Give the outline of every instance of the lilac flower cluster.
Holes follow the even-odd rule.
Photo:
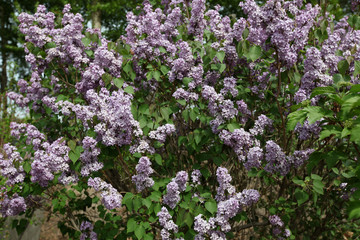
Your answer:
[[[191,100],[195,101],[198,100],[198,94],[197,94],[193,92],[189,92],[185,90],[182,88],[178,88],[173,94],[172,96],[176,99],[182,99],[187,101],[187,102]]]
[[[152,187],[154,184],[154,183],[153,179],[149,177],[154,171],[151,167],[151,162],[149,158],[147,157],[141,157],[139,160],[138,164],[136,165],[136,169],[137,175],[132,176],[132,180],[136,185],[137,191],[140,192],[144,190],[146,188]]]
[[[100,149],[96,147],[97,141],[91,137],[85,137],[82,142],[84,151],[81,155],[80,158],[81,162],[82,160],[83,165],[81,169],[81,175],[83,176],[87,176],[92,172],[98,171],[99,170],[103,168],[103,163],[99,162],[97,157],[100,153]]]
[[[287,67],[291,67],[297,60],[299,51],[303,49],[307,42],[310,29],[314,26],[316,18],[320,11],[319,6],[312,7],[311,4],[306,5],[305,9],[301,11],[302,1],[267,1],[262,7],[258,6],[254,0],[247,0],[238,4],[248,16],[247,21],[250,24],[249,29],[249,34],[247,40],[259,45],[264,45],[267,39],[270,38],[270,43],[278,52],[280,60],[282,60]],[[290,14],[294,16],[294,19],[290,17]]]
[[[171,234],[171,232],[177,233],[178,231],[178,227],[174,222],[172,219],[172,217],[168,211],[166,207],[162,207],[161,211],[158,212],[157,215],[159,218],[160,225],[164,228],[161,230],[161,234],[162,240],[171,240],[170,236]],[[178,239],[179,240],[183,238]]]
[[[264,115],[262,113],[255,122],[254,126],[253,128],[249,130],[251,134],[255,136],[263,133],[265,129],[265,127],[271,127],[273,123],[273,121]]]
[[[131,102],[132,96],[127,94],[123,90],[114,91],[110,96],[110,92],[106,88],[102,88],[98,94],[93,90],[87,91],[86,97],[90,103],[90,108],[100,121],[94,128],[98,136],[105,145],[110,146],[115,145],[120,146],[130,144],[132,139],[133,133],[136,137],[142,135],[142,131],[137,121],[135,121],[131,112]]]
[[[285,229],[284,226],[284,224],[280,217],[279,217],[276,215],[271,215],[270,217],[269,215],[269,220],[270,224],[274,227],[273,230],[273,235],[277,237],[278,239],[282,239],[290,237],[291,234],[289,229]]]
[[[232,178],[231,176],[226,168],[219,167],[216,172],[217,180],[219,184],[219,187],[217,187],[217,194],[215,197],[216,201],[222,201],[226,199],[226,191],[231,196],[235,194],[235,187],[230,184],[231,180],[232,182]]]
[[[26,143],[28,145],[33,145],[33,146],[35,150],[39,149],[42,142],[45,141],[45,135],[39,131],[36,127],[30,124],[27,124],[23,123],[19,124],[15,122],[11,122],[10,125],[11,130],[10,134],[17,139],[21,138],[19,137],[23,135],[27,136]]]
[[[71,182],[77,182],[77,178],[70,170],[70,165],[69,167],[70,160],[68,156],[70,149],[62,137],[51,143],[45,142],[41,145],[41,149],[35,151],[32,163],[31,164],[31,169],[30,173],[32,182],[37,182],[44,187],[48,185],[48,183],[54,179],[54,174],[61,172],[62,174],[58,179],[60,183],[67,184]]]
[[[163,202],[171,208],[174,209],[179,201],[180,201],[180,192],[181,192],[185,191],[187,182],[188,180],[188,175],[185,171],[181,171],[177,173],[176,177],[172,179],[172,180],[167,186],[167,192],[165,196],[163,198]]]
[[[12,144],[4,144],[3,149],[5,151],[6,157],[3,156],[5,155],[0,154],[0,172],[3,177],[7,178],[6,184],[9,185],[14,185],[14,184],[23,182],[25,177],[25,173],[22,165],[20,164],[23,162],[23,158],[21,157],[19,152],[18,152],[16,147],[11,145]]]
[[[315,123],[311,124],[306,120],[302,126],[299,122],[296,126],[294,130],[298,135],[300,140],[307,140],[311,138],[311,136],[317,137],[321,131],[322,129],[320,125],[320,121],[316,121]]]
[[[196,169],[194,170],[193,170],[191,174],[192,186],[196,187],[197,186],[201,184],[200,177],[201,179],[201,174],[200,170]]]
[[[94,227],[92,223],[87,221],[82,221],[80,227],[81,232],[82,232],[80,236],[80,240],[90,239],[91,240],[98,240],[97,235],[93,230]]]
[[[89,178],[88,181],[88,186],[92,187],[97,191],[101,191],[101,200],[105,207],[110,210],[113,209],[118,208],[121,206],[122,200],[122,196],[112,185],[105,182],[101,179],[97,177],[93,178]]]
[[[150,154],[154,154],[155,153],[155,149],[150,145],[148,140],[140,140],[131,146],[130,147],[129,152],[133,154],[136,153],[141,153],[143,154],[147,152]]]
[[[203,219],[201,214],[195,217],[194,222],[194,230],[198,233],[194,239],[204,239],[207,234],[211,239],[226,239],[225,234],[231,230],[229,220],[234,217],[241,212],[244,207],[250,206],[258,201],[260,197],[260,195],[258,191],[251,189],[246,189],[234,195],[225,200],[220,201],[218,204],[216,217],[212,217],[207,221]],[[218,225],[222,231],[215,230]]]
[[[348,187],[348,183],[344,182],[345,183],[341,183],[339,187],[340,187],[340,194],[341,192],[340,198],[344,200],[349,200],[351,196],[357,189],[358,188],[354,187],[349,189]]]
[[[304,74],[301,80],[301,87],[295,95],[294,98],[298,104],[299,103],[309,98],[311,92],[315,87],[322,86],[326,86],[332,84],[332,77],[326,74],[328,67],[322,59],[321,53],[316,47],[312,47],[306,50],[306,58],[304,62]]]
[[[310,149],[295,151],[292,156],[286,156],[279,145],[277,145],[274,141],[270,140],[271,141],[267,141],[265,148],[266,148],[265,160],[268,162],[264,169],[270,173],[275,173],[277,172],[284,176],[290,171],[291,166],[294,166],[296,168],[300,167],[306,161],[307,161],[310,155],[314,150]]]
[[[154,131],[149,132],[149,137],[152,139],[158,140],[158,141],[163,143],[166,141],[166,137],[169,135],[170,135],[176,131],[175,126],[172,124],[166,124],[164,125],[159,127]]]
[[[205,8],[205,0],[195,0],[191,2],[191,15],[188,26],[188,30],[189,34],[193,34],[194,35],[196,40],[201,41],[202,41],[203,36],[203,32],[206,26],[206,22],[204,18]]]
[[[219,135],[220,139],[224,142],[224,144],[231,147],[235,152],[241,162],[245,162],[246,156],[247,151],[252,147],[258,145],[253,136],[242,128],[238,129],[235,129],[232,133],[226,130],[222,130]]]
[[[0,210],[2,217],[13,216],[17,215],[27,210],[27,205],[24,198],[15,194],[10,198],[5,194],[5,196],[0,202]]]

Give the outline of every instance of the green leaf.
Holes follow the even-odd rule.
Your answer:
[[[132,96],[135,92],[133,87],[132,86],[128,86],[124,89],[124,93],[125,92],[129,94],[132,94]]]
[[[350,140],[355,142],[358,143],[360,142],[360,125],[356,125],[352,130],[351,128],[351,135]]]
[[[245,54],[244,55],[249,59],[252,61],[255,61],[256,60],[261,56],[262,50],[260,46],[255,45],[250,47],[248,52]]]
[[[323,189],[325,185],[320,181],[322,180],[314,180],[313,183],[313,187],[314,191],[320,194],[324,194],[324,190]]]
[[[72,161],[74,164],[80,157],[80,153],[72,151],[69,152],[69,157]]]
[[[135,230],[135,236],[139,239],[143,238],[145,233],[145,228],[141,225],[143,224],[137,225],[137,228]]]
[[[308,113],[307,115],[309,123],[310,124],[312,124],[326,116],[331,116],[332,114],[332,112],[330,111],[325,111],[322,107],[316,106],[309,106],[302,109]]]
[[[166,49],[164,47],[160,46],[159,49],[160,52],[163,53],[167,53]]]
[[[219,51],[221,52],[217,52],[216,55],[216,56],[221,63],[222,63],[225,57],[225,52],[223,51]]]
[[[360,92],[360,84],[354,84],[356,85],[352,85],[351,89],[348,91],[352,93],[356,93]]]
[[[154,77],[156,81],[160,82],[161,80],[160,75],[161,77],[161,73],[158,71],[154,71],[153,73],[153,77]]]
[[[327,94],[336,93],[335,88],[331,86],[327,86],[325,87],[318,87],[314,89],[313,90],[311,95],[310,98],[312,98],[318,95],[325,94]]]
[[[127,220],[127,233],[129,233],[134,232],[137,226],[137,225],[136,221],[132,218],[131,218]]]
[[[300,205],[307,201],[309,199],[309,195],[304,191],[299,189],[298,187],[295,191],[295,197],[297,201],[298,205]]]
[[[226,70],[226,65],[225,64],[221,64],[219,70],[220,73],[224,72],[225,68]]]
[[[304,187],[305,185],[304,181],[300,179],[295,179],[295,177],[292,181],[296,184],[301,186]]]
[[[74,140],[70,140],[68,143],[68,147],[69,146],[71,150],[75,150],[76,146],[76,142]]]
[[[311,174],[311,179],[316,180],[320,180],[321,182],[322,178],[322,177],[316,174]]]
[[[342,130],[341,134],[341,138],[345,138],[347,136],[351,134],[351,131],[346,127]]]
[[[356,30],[360,30],[360,17],[357,15],[353,15],[349,17],[347,21],[351,27],[355,29]]]
[[[117,78],[113,79],[113,81],[114,85],[120,89],[122,88],[124,81],[124,79],[120,78]]]
[[[286,129],[289,131],[294,130],[294,129],[299,121],[302,125],[303,124],[307,116],[307,112],[303,110],[301,110],[293,112],[288,115],[288,119]]]
[[[45,44],[45,48],[48,49],[52,48],[56,48],[56,44],[53,42],[49,42]]]
[[[239,129],[240,127],[238,123],[229,123],[228,125],[227,123],[227,128],[230,132],[234,132],[235,129]]]
[[[341,115],[343,118],[354,108],[360,106],[360,96],[352,96],[343,102],[341,106]]]
[[[89,46],[91,42],[91,40],[89,38],[85,37],[83,38],[81,39],[83,40],[81,40],[84,45],[85,46]]]
[[[160,68],[161,72],[165,75],[169,72],[169,69],[164,65],[163,64]]]
[[[360,202],[359,200],[357,201],[353,201],[349,203],[348,211],[349,213],[349,217],[350,221],[352,219],[360,218]]]
[[[355,77],[359,75],[360,73],[360,61],[354,61],[354,65],[355,69],[354,68],[353,76],[355,76]]]
[[[341,128],[339,126],[331,125],[326,125],[321,132],[319,138],[319,140],[322,140],[332,135],[335,135],[336,137],[340,137],[341,133]]]
[[[216,202],[210,201],[205,203],[205,208],[212,214],[214,214],[217,210],[217,206]]]
[[[102,80],[104,81],[105,85],[111,84],[110,83],[112,80],[112,76],[108,73],[105,72],[102,76]]]
[[[140,199],[138,198],[134,198],[133,201],[134,210],[137,211],[142,205],[142,203]]]
[[[147,104],[142,104],[141,106],[140,104],[139,111],[139,112],[143,114],[147,115],[151,114],[149,112],[149,105]]]
[[[149,209],[151,205],[152,204],[151,199],[147,198],[143,198],[142,200],[143,204],[144,205]]]
[[[168,107],[164,107],[160,109],[160,112],[162,116],[165,120],[169,120],[169,116],[172,112],[170,108]]]
[[[27,161],[26,160],[23,166],[24,171],[27,173],[29,173],[31,170],[31,164]]]
[[[346,60],[342,60],[338,62],[337,67],[338,67],[338,71],[343,75],[345,75],[347,70],[349,69],[349,64]]]
[[[161,166],[162,166],[162,158],[160,154],[155,154],[154,156],[155,162]]]
[[[177,101],[180,105],[185,106],[186,106],[187,103],[186,100],[182,99],[178,99]]]

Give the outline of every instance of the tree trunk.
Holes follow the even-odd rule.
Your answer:
[[[101,11],[97,8],[98,0],[93,0],[92,3],[92,4],[95,9],[92,11],[91,16],[92,26],[93,30],[95,28],[101,30]]]

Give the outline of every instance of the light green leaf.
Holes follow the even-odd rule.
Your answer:
[[[205,207],[210,213],[214,214],[217,210],[217,206],[216,202],[212,201],[207,202],[205,203]]]
[[[113,79],[113,81],[114,85],[120,89],[122,88],[124,81],[125,80],[120,78],[117,78]]]
[[[255,45],[250,47],[248,52],[245,54],[244,55],[249,59],[252,61],[255,61],[256,60],[261,56],[262,50],[260,46]]]
[[[127,86],[124,90],[124,92],[128,93],[133,95],[135,92],[133,87],[131,86]]]
[[[145,233],[145,228],[141,225],[143,224],[139,224],[135,230],[135,236],[139,239],[143,238]]]
[[[294,130],[295,126],[296,128],[297,123],[303,124],[306,118],[307,114],[307,112],[303,110],[301,110],[293,112],[288,115],[288,119],[286,129],[289,131]]]
[[[219,51],[221,52],[217,52],[216,55],[216,56],[221,63],[222,63],[225,57],[225,52],[223,51]]]

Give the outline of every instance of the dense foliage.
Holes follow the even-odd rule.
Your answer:
[[[346,236],[359,234],[360,202],[360,168],[358,161],[360,154],[359,84],[360,64],[360,19],[357,15],[347,16],[338,21],[323,8],[301,1],[270,0],[260,6],[253,0],[242,1],[239,6],[246,17],[238,18],[219,15],[220,6],[206,10],[205,0],[172,0],[155,9],[147,0],[136,13],[128,12],[126,34],[114,43],[103,37],[98,29],[83,29],[82,15],[72,13],[70,5],[65,5],[62,16],[57,17],[40,4],[35,15],[21,13],[19,30],[25,35],[25,53],[32,70],[31,78],[18,80],[19,92],[8,92],[7,96],[30,113],[31,119],[26,123],[11,122],[11,139],[3,148],[0,158],[1,174],[4,178],[1,202],[2,217],[21,214],[30,217],[36,208],[48,206],[64,220],[59,225],[62,232],[72,239],[214,239],[320,239],[340,239]],[[12,224],[22,231],[26,219]]]

